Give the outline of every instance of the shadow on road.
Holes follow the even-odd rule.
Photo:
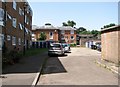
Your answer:
[[[49,57],[46,62],[46,63],[43,68],[42,73],[43,74],[48,74],[59,73],[63,73],[67,72],[63,65],[59,59],[58,56],[57,55],[55,56]],[[64,56],[59,56],[59,57],[63,57]],[[68,55],[63,55],[66,56]]]

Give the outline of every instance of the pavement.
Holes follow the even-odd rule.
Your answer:
[[[107,69],[118,75],[120,75],[120,72],[118,71],[119,69],[118,65],[114,63],[104,60],[100,58],[99,58],[95,60],[95,63],[101,66],[102,67]]]
[[[41,69],[42,69],[42,65],[43,65],[45,61],[48,56],[47,57],[47,53],[42,53],[44,54],[40,54],[38,55],[25,58],[22,58],[19,63],[16,64],[8,67],[3,70],[2,73],[3,73],[2,76],[3,77],[2,79],[2,83],[3,87],[5,85],[29,85],[33,87],[35,86],[40,75]]]

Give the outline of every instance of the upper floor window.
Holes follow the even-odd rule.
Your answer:
[[[50,39],[53,39],[53,32],[49,32]]]
[[[65,31],[63,30],[61,30],[61,34],[65,34]]]
[[[27,16],[25,14],[25,24],[27,21]]]
[[[11,21],[12,19],[11,15],[7,13],[7,16]]]
[[[11,40],[11,36],[9,35],[7,35],[7,40],[10,41]]]
[[[22,31],[23,29],[23,27],[21,23],[19,23],[19,27]]]
[[[16,27],[16,18],[13,18],[12,23],[13,27],[17,28]]]
[[[3,26],[4,26],[4,20],[3,22],[4,18],[4,9],[0,8],[0,25]]]
[[[13,0],[13,7],[16,11],[16,7],[17,5],[15,1],[15,0]]]
[[[74,30],[71,30],[71,34],[74,34]]]
[[[74,36],[71,36],[71,40],[75,39],[74,38]]]
[[[22,10],[23,9],[19,8],[19,14],[22,15]]]

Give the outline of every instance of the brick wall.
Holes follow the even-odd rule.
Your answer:
[[[118,63],[118,59],[120,59],[120,46],[119,48],[120,40],[120,31],[117,30],[117,28],[115,29],[111,30],[113,29],[106,31],[108,30],[102,31],[101,37],[102,51],[102,59],[108,60],[113,62]]]
[[[45,33],[47,37],[46,36],[46,40],[49,40],[58,41],[58,30],[55,29],[39,29],[35,30],[32,30],[35,35],[35,38],[38,39],[40,38],[40,33],[43,32]],[[51,32],[53,32],[53,39],[50,39],[50,35],[48,34]],[[56,32],[54,31],[56,30]]]

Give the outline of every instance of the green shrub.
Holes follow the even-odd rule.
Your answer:
[[[76,47],[76,44],[70,44],[70,47]]]

